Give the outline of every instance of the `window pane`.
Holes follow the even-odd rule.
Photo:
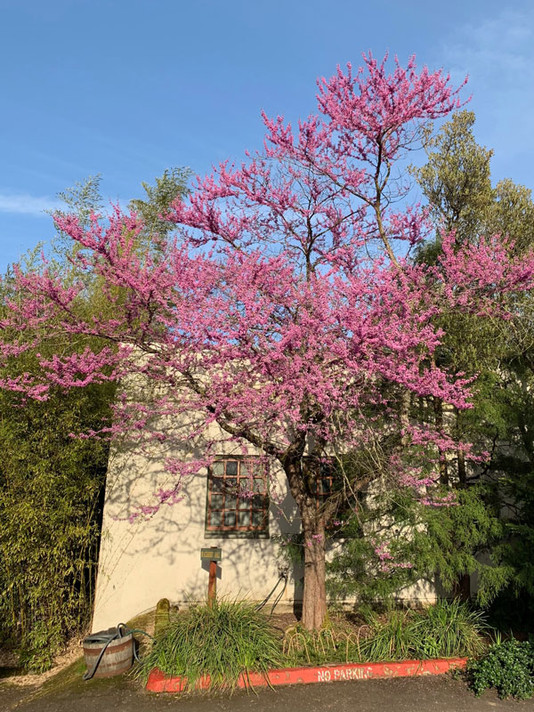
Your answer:
[[[253,509],[261,510],[266,508],[266,500],[265,496],[257,495],[252,498],[252,505]]]
[[[237,475],[238,469],[238,465],[237,461],[227,461],[226,466],[226,474],[229,475]]]
[[[212,527],[220,527],[222,524],[222,512],[218,511],[212,511],[210,515],[210,523]]]
[[[325,479],[319,481],[318,484],[318,493],[321,494],[326,495],[330,493],[331,491],[331,483],[329,479],[325,477]]]
[[[263,478],[255,478],[253,484],[253,491],[256,492],[264,492],[265,490],[265,482]]]
[[[223,479],[218,477],[214,477],[212,480],[211,485],[211,490],[214,492],[223,492],[224,490],[224,481]]]
[[[235,511],[233,512],[226,512],[224,515],[224,522],[225,526],[235,526],[236,520],[236,515]]]
[[[248,479],[240,479],[239,484],[239,492],[238,496],[242,499],[246,500],[250,498],[250,494],[252,490],[252,484]]]
[[[251,503],[249,499],[240,499],[238,503],[238,509],[241,510],[249,510],[251,505]]]
[[[264,520],[264,513],[260,511],[253,511],[252,514],[252,524],[253,526],[258,528],[263,526]]]
[[[222,509],[223,507],[223,495],[221,494],[212,494],[211,499],[211,508],[214,509]]]
[[[213,463],[212,468],[213,474],[219,476],[224,474],[224,462],[222,461],[217,461]]]
[[[230,509],[235,509],[237,505],[237,498],[235,495],[231,495],[227,494],[226,497],[225,505],[225,509],[229,510]]]
[[[225,489],[227,493],[236,493],[237,491],[237,479],[235,478],[228,478],[228,476],[225,480]]]
[[[238,518],[238,522],[240,527],[246,526],[246,527],[250,526],[250,512],[248,511],[240,511],[239,514]]]

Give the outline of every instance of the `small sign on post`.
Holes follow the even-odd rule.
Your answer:
[[[217,562],[222,560],[222,552],[221,548],[215,547],[209,548],[201,548],[201,561],[209,561],[209,571],[208,594],[208,606],[212,607],[214,601],[216,597],[216,584]]]

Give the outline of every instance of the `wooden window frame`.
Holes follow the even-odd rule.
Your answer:
[[[326,458],[316,459],[306,455],[303,459],[304,465],[309,467],[314,465],[319,467],[319,471],[314,479],[313,486],[313,496],[315,497],[316,511],[321,512],[326,502],[334,495],[338,492],[342,483],[341,479],[341,475],[336,465],[334,458]],[[325,526],[326,530],[330,532],[334,532],[338,529],[334,523],[335,519],[331,519]]]
[[[268,465],[262,458],[247,456],[219,456],[208,470],[205,527],[205,537],[224,538],[269,538],[269,520]],[[244,489],[249,492],[258,487],[258,494],[242,498],[238,496],[241,483],[245,485]],[[220,523],[213,522],[219,513]]]

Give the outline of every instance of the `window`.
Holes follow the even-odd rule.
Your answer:
[[[330,497],[340,490],[341,480],[338,469],[333,461],[329,458],[317,458],[306,455],[303,459],[303,468],[304,472],[311,480],[309,487],[316,500],[316,504],[318,508],[323,507]]]
[[[308,457],[303,458],[303,463],[306,473],[311,476],[310,489],[315,498],[317,512],[326,516],[325,526],[328,531],[336,531],[342,521],[349,515],[352,505],[352,498],[346,499],[349,493],[346,489],[345,482],[341,471],[336,461],[327,457],[319,458]]]
[[[269,500],[268,496],[267,465],[264,460],[257,458],[222,457],[214,462],[208,473],[208,485],[206,527],[206,534],[246,536],[268,536],[268,528]]]
[[[331,462],[326,461],[320,463],[316,477],[315,484],[315,493],[318,507],[324,506],[325,502],[336,492],[339,490],[340,478],[335,468]]]

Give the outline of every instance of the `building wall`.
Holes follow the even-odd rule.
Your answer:
[[[270,503],[269,539],[205,537],[205,521],[207,486],[207,475],[205,471],[184,481],[183,500],[171,506],[164,504],[156,514],[129,521],[128,517],[141,506],[155,503],[153,493],[169,485],[170,480],[160,466],[165,454],[158,450],[147,456],[114,453],[110,461],[106,494],[94,613],[92,629],[96,631],[113,626],[155,606],[158,600],[164,597],[177,604],[203,600],[207,596],[208,564],[200,559],[200,548],[217,546],[222,549],[222,560],[218,566],[217,595],[233,598],[247,598],[257,601],[263,600],[279,580],[279,566],[287,563],[280,555],[280,547],[274,538],[283,533],[297,533],[300,527],[295,502],[288,492],[283,470],[272,472],[280,504]],[[301,572],[290,569],[288,584],[279,605],[290,606],[301,597]],[[224,455],[237,454],[241,451],[227,447]]]
[[[270,503],[269,538],[216,538],[205,535],[207,477],[206,470],[188,478],[183,482],[183,500],[171,506],[164,504],[155,514],[129,519],[140,507],[156,503],[155,492],[172,486],[172,479],[163,469],[162,464],[170,453],[176,456],[176,449],[167,451],[163,445],[157,445],[143,455],[134,455],[125,447],[115,450],[111,457],[108,472],[98,573],[92,630],[97,631],[116,625],[155,607],[159,599],[166,598],[178,605],[205,600],[208,586],[208,564],[200,559],[200,548],[219,546],[222,550],[222,560],[218,566],[217,596],[262,601],[279,580],[280,566],[288,565],[275,538],[282,534],[299,533],[300,525],[296,504],[288,490],[285,476],[281,468],[271,470],[271,478],[278,497]],[[290,566],[287,586],[278,608],[291,608],[302,598],[302,568]],[[437,598],[434,585],[422,581],[398,593],[400,598],[408,602],[432,602]],[[185,460],[199,455],[188,448],[187,425],[182,435],[178,431],[176,441]],[[240,455],[242,450],[235,444],[226,443],[219,455]]]

